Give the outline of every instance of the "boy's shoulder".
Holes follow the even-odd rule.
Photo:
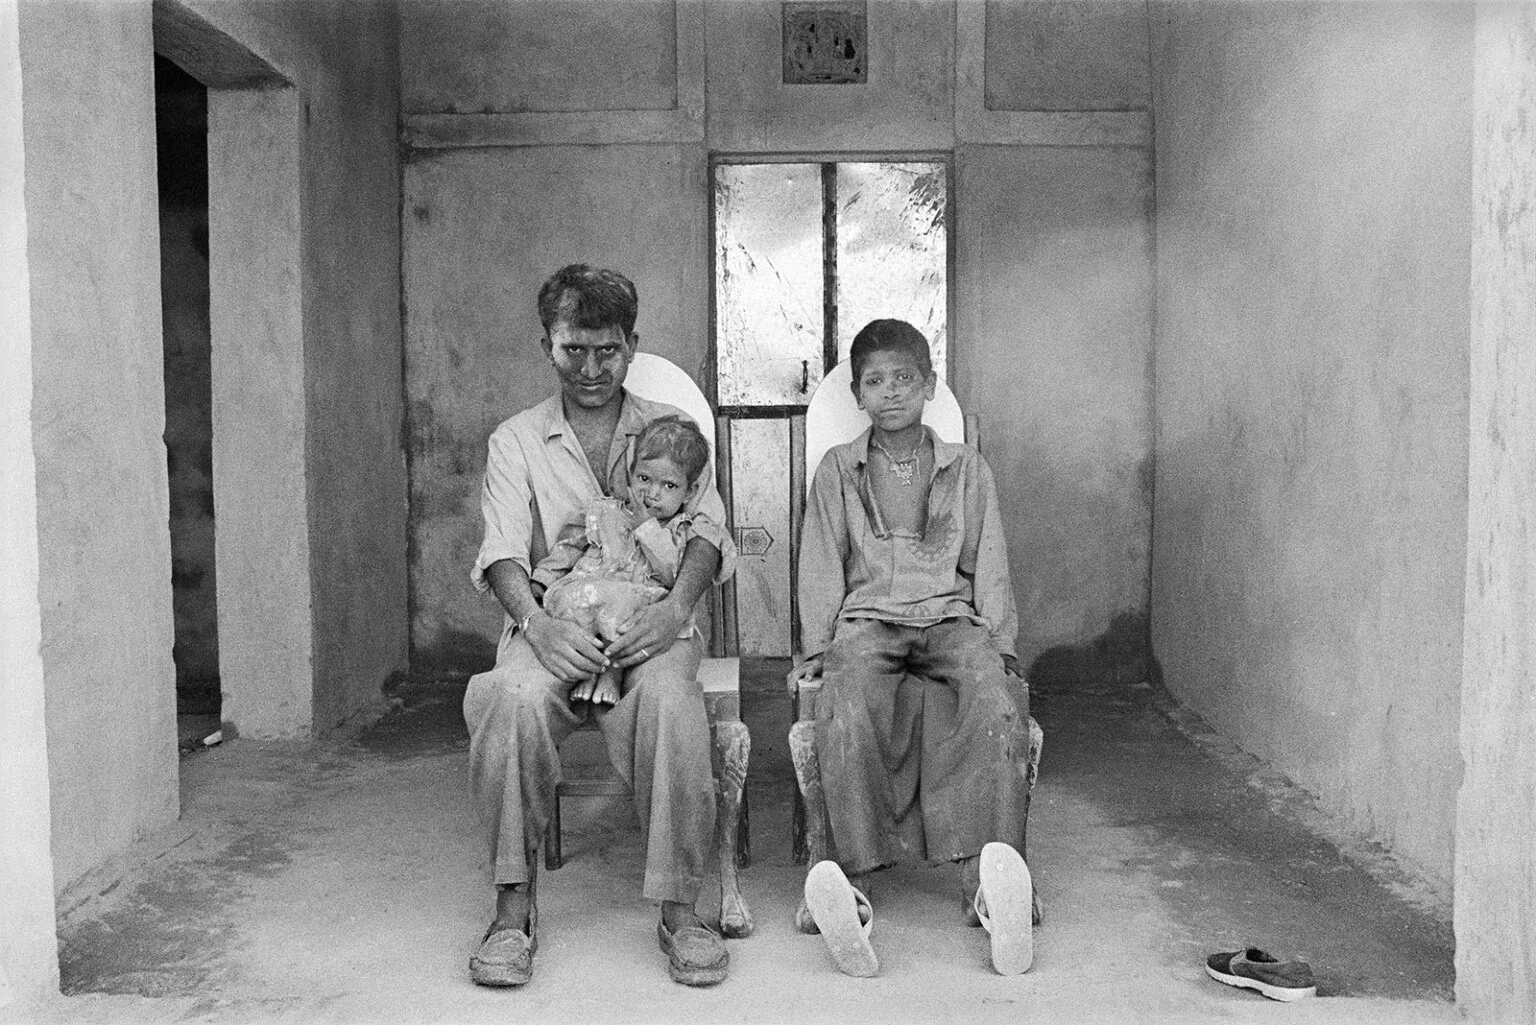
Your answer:
[[[941,466],[950,463],[958,463],[963,471],[985,471],[990,475],[990,467],[979,449],[966,443],[943,441],[935,436],[934,440],[936,456],[936,460]]]

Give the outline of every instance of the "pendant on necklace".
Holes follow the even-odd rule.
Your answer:
[[[910,454],[901,458],[897,457],[877,441],[871,440],[871,445],[885,456],[889,465],[890,471],[897,479],[901,486],[912,486],[920,459],[920,446],[914,448]]]

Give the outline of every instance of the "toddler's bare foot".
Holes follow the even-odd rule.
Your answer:
[[[577,683],[570,693],[569,700],[571,704],[593,701],[596,682],[593,678],[589,678]]]
[[[621,691],[618,679],[615,674],[605,673],[598,677],[593,687],[590,699],[594,705],[616,705],[621,697]]]

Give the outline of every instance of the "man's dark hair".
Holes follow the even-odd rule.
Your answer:
[[[697,482],[709,459],[709,446],[698,426],[690,419],[669,413],[652,421],[642,430],[636,442],[635,461],[664,457],[675,463],[683,472],[690,486]]]
[[[850,352],[852,376],[850,383],[856,394],[863,368],[870,355],[877,351],[890,351],[906,353],[912,356],[925,376],[933,373],[929,343],[922,333],[908,322],[895,319],[877,319],[864,326],[854,337]]]
[[[537,303],[540,320],[547,335],[556,324],[563,322],[575,328],[598,330],[611,327],[619,327],[627,340],[632,335],[638,312],[638,293],[633,283],[620,273],[583,264],[570,264],[555,272],[541,287]]]

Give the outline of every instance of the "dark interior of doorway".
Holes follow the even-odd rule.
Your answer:
[[[218,652],[212,461],[212,412],[209,271],[209,201],[207,143],[207,89],[166,57],[155,55],[156,116],[166,425],[175,638],[174,646],[179,740],[184,750],[196,747],[219,727],[221,704]]]

